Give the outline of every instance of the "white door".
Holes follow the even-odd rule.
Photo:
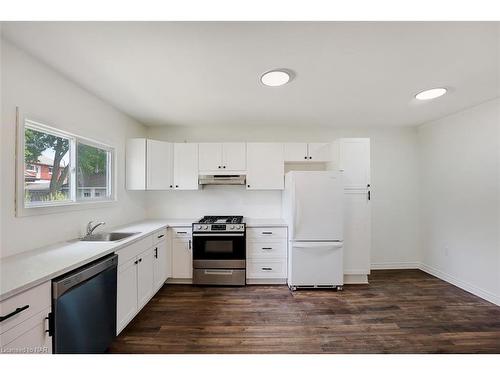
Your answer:
[[[147,190],[168,190],[173,188],[173,143],[152,140],[147,139]]]
[[[370,203],[366,191],[350,190],[345,190],[344,199],[344,255],[344,260],[345,274],[362,275],[366,275],[370,273],[371,233],[371,212]]]
[[[153,277],[154,269],[154,265],[153,261],[154,257],[154,252],[152,248],[138,255],[137,276],[138,306],[140,310],[149,300],[153,296],[154,290],[154,281]]]
[[[308,147],[307,143],[284,143],[284,162],[303,162],[308,160]]]
[[[198,144],[194,143],[174,143],[174,188],[180,190],[198,190]]]
[[[126,145],[126,186],[127,190],[146,190],[146,138],[135,138],[133,139],[128,139]]]
[[[292,219],[291,238],[295,240],[326,241],[343,239],[343,194],[344,192],[341,173],[329,172],[324,172],[291,172],[287,182],[293,184],[292,193],[290,197],[292,206]]]
[[[338,147],[338,157],[339,169],[344,170],[345,189],[366,189],[370,182],[370,139],[366,138],[342,138],[337,141]]]
[[[331,156],[332,152],[331,143],[308,143],[308,156],[310,161],[323,162],[327,162],[331,161],[332,157]]]
[[[247,143],[247,190],[282,190],[284,187],[284,170],[283,147],[283,143]]]
[[[199,168],[200,172],[213,172],[219,170],[221,170],[223,166],[222,147],[222,143],[199,143]]]
[[[232,143],[223,143],[222,146],[223,154],[222,159],[223,161],[222,166],[224,170],[233,171],[246,171],[246,143],[242,142],[234,142]]]
[[[343,285],[343,253],[342,242],[290,242],[289,270],[288,281],[289,285],[294,286],[336,286]]]
[[[173,278],[185,278],[189,279],[192,278],[192,257],[191,240],[183,239],[175,239],[173,242],[173,260],[172,264],[173,270]]]
[[[163,285],[167,278],[167,269],[168,265],[167,254],[167,242],[164,240],[157,244],[154,248],[154,275],[153,273],[154,279],[154,290],[158,290]]]
[[[138,304],[137,300],[138,296],[137,287],[137,269],[136,258],[133,258],[118,268],[117,281],[117,334],[124,328],[137,312],[138,308]]]

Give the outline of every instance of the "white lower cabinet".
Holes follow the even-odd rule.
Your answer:
[[[151,248],[138,256],[137,263],[137,275],[138,304],[138,308],[141,309],[150,299],[154,293],[154,265],[153,261],[154,257],[154,249]]]
[[[247,259],[246,276],[248,284],[266,283],[285,284],[287,276],[287,233],[286,228],[272,227],[254,227],[247,229],[247,240],[246,244],[247,254]]]
[[[154,290],[160,289],[165,282],[169,276],[169,266],[171,262],[168,257],[168,248],[167,241],[163,240],[155,246],[153,255],[154,257],[153,280],[154,278]]]
[[[0,324],[0,344],[1,352],[5,353],[20,354],[31,354],[52,353],[52,340],[48,333],[48,317],[51,310],[51,282],[49,281],[5,300],[0,303],[0,314],[4,319]]]
[[[117,279],[117,334],[119,334],[125,327],[154,295],[167,279],[168,267],[168,250],[167,231],[163,229],[122,249],[117,252],[119,265]]]
[[[192,279],[192,240],[189,238],[174,238],[173,242],[172,251],[173,275],[171,276],[175,279]]]

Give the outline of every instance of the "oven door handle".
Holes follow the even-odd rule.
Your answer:
[[[226,233],[193,233],[192,236],[195,237],[208,237],[227,236],[225,237],[232,236],[244,236],[244,233],[236,233],[228,232]]]

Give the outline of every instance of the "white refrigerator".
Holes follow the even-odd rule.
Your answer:
[[[287,173],[285,177],[285,189],[283,195],[283,213],[289,229],[288,265],[288,286],[294,290],[298,287],[327,287],[341,289],[343,284],[343,204],[344,192],[342,172],[338,171],[293,171]]]

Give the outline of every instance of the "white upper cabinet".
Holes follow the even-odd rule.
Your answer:
[[[284,158],[285,162],[303,162],[307,161],[320,162],[329,162],[331,159],[331,143],[284,143]]]
[[[246,170],[246,143],[242,142],[234,142],[230,143],[222,143],[222,153],[223,169],[231,171],[242,171]]]
[[[247,190],[282,190],[284,187],[284,164],[283,143],[247,143]]]
[[[133,139],[128,139],[126,145],[126,188],[129,190],[146,190],[146,138],[135,138]]]
[[[331,143],[308,143],[308,157],[310,161],[323,162],[327,162],[331,161]]]
[[[339,169],[344,171],[344,184],[346,189],[367,189],[370,184],[370,139],[366,138],[342,138],[335,141],[334,146],[334,163]]]
[[[211,171],[218,170],[222,169],[222,143],[199,143],[199,170],[205,172]]]
[[[302,162],[308,160],[308,143],[284,143],[284,160],[287,162]]]
[[[199,143],[199,168],[200,172],[205,172],[215,173],[227,171],[242,171],[246,170],[246,144],[242,142],[236,143]]]
[[[174,143],[174,188],[178,190],[198,190],[198,144],[194,143]]]
[[[172,143],[153,140],[147,140],[146,156],[147,168],[146,174],[147,190],[168,190],[173,188],[173,145]]]

